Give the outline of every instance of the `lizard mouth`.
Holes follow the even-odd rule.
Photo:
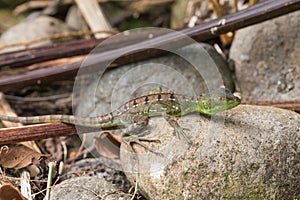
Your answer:
[[[236,96],[234,100],[231,100],[227,101],[227,109],[229,109],[233,108],[237,106],[241,103],[241,100],[237,97]]]

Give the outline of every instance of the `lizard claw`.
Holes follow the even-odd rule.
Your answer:
[[[188,128],[184,128],[178,127],[174,129],[175,132],[177,137],[178,137],[180,140],[182,136],[183,137],[187,143],[187,144],[191,145],[192,143],[192,142],[185,133],[185,131],[189,131],[189,130]]]

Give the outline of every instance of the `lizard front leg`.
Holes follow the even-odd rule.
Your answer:
[[[168,112],[163,112],[162,115],[167,122],[174,128],[174,132],[175,132],[177,137],[180,139],[181,137],[182,136],[187,143],[188,145],[192,144],[192,141],[189,139],[184,130],[184,128],[183,128],[179,125],[177,121],[177,117],[173,116],[174,115],[174,111],[170,111]]]

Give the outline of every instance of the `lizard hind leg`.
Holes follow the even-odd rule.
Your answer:
[[[122,131],[121,135],[123,139],[121,141],[128,145],[133,153],[137,153],[136,152],[133,147],[133,144],[137,144],[141,146],[147,150],[158,155],[163,155],[150,148],[146,145],[142,143],[142,141],[147,142],[159,142],[160,144],[160,140],[156,139],[149,139],[144,137],[144,136],[149,134],[149,130],[145,129],[148,123],[149,118],[146,116],[128,114],[124,115],[122,115],[122,119],[123,123],[129,123],[130,125]]]

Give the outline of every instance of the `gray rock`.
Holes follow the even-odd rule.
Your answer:
[[[94,76],[88,75],[83,82],[87,80],[91,81],[90,85],[78,84],[78,90],[80,90],[79,105],[76,109],[75,113],[80,116],[98,116],[110,112],[135,97],[147,94],[156,87],[162,86],[165,91],[171,90],[179,93],[192,95],[201,94],[206,90],[208,85],[214,88],[218,88],[223,85],[232,90],[234,86],[230,72],[224,59],[216,52],[214,48],[206,44],[200,44],[200,50],[198,45],[193,45],[187,46],[178,51],[186,57],[180,58],[179,56],[169,55],[127,65],[111,70],[106,70],[103,76],[95,71]],[[88,146],[93,144],[93,134],[88,134],[87,142]],[[186,60],[196,62],[196,67],[188,63]],[[95,137],[100,133],[94,133]],[[201,69],[197,66],[199,65]]]
[[[78,177],[67,180],[61,183],[54,186],[51,192],[51,198],[49,199],[55,200],[78,199],[83,200],[98,199],[115,200],[122,199],[127,200],[131,199],[130,195],[119,191],[117,187],[113,184],[104,180],[102,177],[95,177],[97,176],[89,177],[84,176],[82,177]]]
[[[122,171],[121,166],[118,160],[109,159],[104,157],[98,157],[100,158],[96,158],[84,159],[72,164],[70,168],[66,168],[63,172],[64,176],[62,176],[60,180],[64,181],[68,179],[80,176],[101,176],[104,180],[113,184],[120,190],[125,192],[129,191],[129,190],[131,186],[127,179]]]
[[[300,96],[300,39],[300,11],[298,11],[293,13],[249,27],[239,30],[236,35],[230,51],[230,57],[236,62],[236,75],[239,85],[244,97],[257,100],[296,99]]]
[[[0,41],[0,45],[4,45],[23,42],[28,42],[29,40],[33,40],[42,37],[58,33],[70,32],[72,29],[68,27],[65,23],[55,18],[46,16],[40,16],[33,19],[28,19],[12,27],[6,31],[1,35]],[[32,44],[30,47],[34,47],[53,43],[50,39]],[[20,46],[14,47],[7,48],[1,51],[1,53],[16,50],[24,49],[24,46]]]
[[[51,199],[110,199],[114,200],[121,199],[130,199],[129,191],[131,186],[121,169],[120,165],[119,160],[113,160],[102,157],[98,158],[84,159],[72,164],[70,168],[66,168],[63,173],[64,174],[60,179],[62,182],[56,185],[51,192]]]
[[[87,23],[86,23],[81,14],[77,6],[73,5],[74,6],[71,6],[67,13],[65,21],[68,26],[71,27],[76,30],[81,30],[85,31],[89,30]]]
[[[193,144],[189,147],[183,138],[179,139],[173,133],[173,128],[166,122],[159,117],[151,119],[149,127],[151,134],[144,136],[149,139],[159,139],[162,143],[146,142],[141,142],[156,152],[161,152],[163,156],[151,153],[136,143],[133,147],[138,154],[131,154],[132,151],[126,143],[122,143],[121,150],[121,162],[125,173],[132,183],[137,181],[139,189],[148,199],[268,199],[296,199],[300,197],[300,117],[296,112],[270,107],[246,106],[241,105],[231,110],[213,116],[211,121],[207,118],[197,115],[190,115],[180,118],[179,123],[186,133],[192,140]]]

